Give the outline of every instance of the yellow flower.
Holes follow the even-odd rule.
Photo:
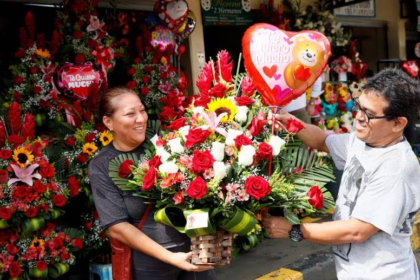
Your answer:
[[[6,108],[9,108],[10,107],[10,103],[6,102],[2,105]]]
[[[161,63],[163,64],[167,64],[167,59],[164,57],[161,58]]]
[[[89,155],[91,155],[98,149],[95,145],[94,143],[87,143],[85,144],[84,144],[83,148],[83,152]]]
[[[49,58],[50,56],[50,54],[48,50],[37,49],[35,52],[35,54],[42,58]]]
[[[103,132],[102,132],[100,136],[100,140],[103,146],[107,146],[113,139],[113,134],[109,131],[105,131]]]
[[[20,147],[16,149],[15,148],[13,158],[17,163],[20,167],[24,167],[27,163],[31,164],[33,162],[34,158],[34,157],[31,152],[27,150],[23,147]]]
[[[44,249],[44,241],[42,239],[38,239],[36,236],[32,241],[30,247],[31,248],[39,248]]]
[[[213,100],[209,103],[208,104],[208,111],[212,111],[216,113],[217,117],[218,116],[223,113],[227,113],[227,115],[222,118],[221,121],[222,123],[231,122],[234,118],[237,112],[237,107],[233,104],[232,100],[224,98],[218,98],[214,100]]]

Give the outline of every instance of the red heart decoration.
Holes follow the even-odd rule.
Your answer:
[[[264,103],[269,106],[279,106],[284,107],[307,91],[321,74],[326,65],[331,54],[331,47],[327,38],[321,33],[313,31],[290,32],[278,29],[277,27],[269,24],[260,23],[252,26],[247,30],[242,40],[242,45],[246,70],[260,94]],[[273,71],[273,66],[277,66],[276,72]]]
[[[294,70],[294,74],[295,78],[301,81],[305,82],[311,77],[312,73],[311,69],[309,68],[305,68],[302,64],[301,66],[300,64],[296,66]]]
[[[406,61],[402,62],[401,66],[404,71],[412,77],[415,78],[418,76],[419,69],[418,65],[416,61]]]
[[[102,81],[99,71],[94,70],[91,63],[86,63],[86,64],[74,66],[73,64],[68,64],[60,69],[60,81],[58,82],[59,90],[65,93],[72,91],[74,95],[77,99],[85,100],[88,98],[90,86],[94,86],[99,87]]]
[[[277,71],[277,65],[274,65],[269,68],[266,66],[263,67],[263,71],[265,75],[266,75],[270,78],[272,78]]]
[[[177,30],[185,21],[189,10],[187,2],[184,0],[175,0],[171,1],[163,0],[157,0],[154,7],[154,11],[159,19],[162,23],[164,25],[173,31]]]

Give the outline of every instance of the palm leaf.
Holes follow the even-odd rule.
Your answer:
[[[121,164],[126,160],[132,160],[134,165],[135,166],[136,166],[142,161],[143,157],[141,155],[139,159],[136,154],[128,153],[126,154],[121,154],[116,157],[110,161],[109,166],[109,175],[112,180],[121,190],[126,191],[130,191],[135,190],[138,186],[130,187],[129,180],[128,178],[122,178],[118,175],[118,171],[120,167]]]

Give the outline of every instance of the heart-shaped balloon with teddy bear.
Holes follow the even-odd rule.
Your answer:
[[[154,11],[160,21],[167,27],[171,30],[176,30],[183,24],[186,19],[189,10],[187,2],[184,0],[174,0],[170,1],[166,0],[157,0],[154,7]]]
[[[246,32],[242,41],[242,45],[246,70],[260,94],[265,105],[270,106],[277,106],[284,107],[292,101],[302,95],[316,80],[321,74],[326,65],[331,54],[331,47],[327,38],[321,33],[314,31],[291,32],[282,30],[273,25],[261,23],[251,26]]]

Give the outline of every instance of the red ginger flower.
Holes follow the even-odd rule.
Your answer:
[[[8,125],[10,129],[9,133],[12,134],[18,134],[21,127],[21,110],[18,103],[17,102],[13,102],[10,107],[9,110],[7,117],[8,121]]]
[[[26,114],[24,120],[21,133],[22,137],[26,140],[27,138],[31,141],[33,141],[35,134],[35,127],[34,116],[31,114]]]
[[[232,82],[232,73],[233,63],[232,61],[228,62],[231,58],[229,54],[226,50],[223,50],[218,53],[219,62],[218,60],[217,67],[219,76],[217,78],[219,81],[221,77],[222,79],[227,82]]]

